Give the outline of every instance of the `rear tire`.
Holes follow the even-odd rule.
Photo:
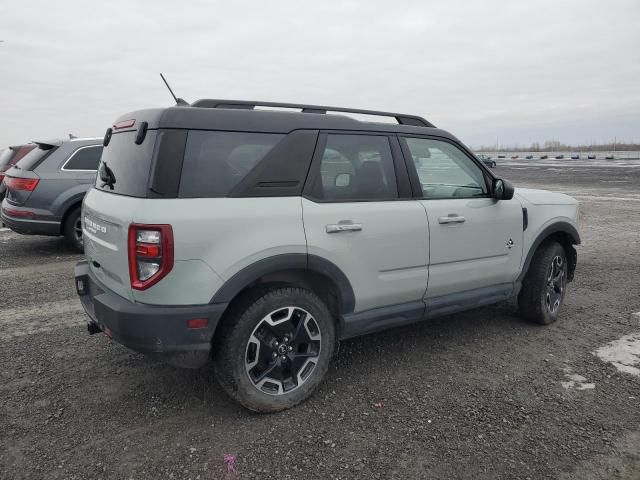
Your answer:
[[[299,288],[278,288],[267,291],[261,291],[245,298],[241,305],[235,306],[217,332],[214,342],[214,364],[216,378],[226,393],[232,398],[250,410],[258,412],[276,412],[292,407],[307,399],[322,381],[328,368],[335,347],[335,325],[329,310],[320,298],[310,291]]]
[[[535,253],[528,271],[524,279],[522,287],[518,297],[519,313],[528,320],[543,325],[547,325],[556,321],[566,293],[567,279],[567,261],[565,249],[558,242],[550,241],[541,245]]]
[[[81,253],[84,251],[82,233],[81,207],[75,207],[70,213],[65,220],[63,228],[63,233],[66,244],[70,247]]]

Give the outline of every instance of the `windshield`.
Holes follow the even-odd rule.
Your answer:
[[[106,192],[135,197],[146,197],[153,153],[157,131],[149,130],[143,143],[139,146],[135,142],[137,132],[133,131],[113,134],[108,145],[103,150],[96,180],[95,188]]]

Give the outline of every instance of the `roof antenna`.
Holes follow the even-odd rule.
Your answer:
[[[160,75],[163,81],[174,99],[176,103],[176,105],[181,106],[189,106],[189,102],[188,104],[184,99],[176,97],[174,93],[162,73],[160,73]]]

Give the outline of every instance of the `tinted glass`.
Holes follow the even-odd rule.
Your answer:
[[[59,147],[55,146],[42,144],[35,148],[25,155],[14,167],[25,170],[34,170],[44,159],[55,151]]]
[[[136,131],[130,132],[114,133],[108,145],[103,150],[96,180],[95,188],[108,192],[122,195],[138,197],[146,197],[151,165],[157,130],[149,130],[142,145],[135,145]]]
[[[234,132],[190,131],[187,139],[179,190],[179,197],[221,197],[227,195],[249,172],[285,135],[273,134]]]
[[[442,198],[471,197],[487,194],[485,178],[480,167],[473,162],[464,152],[454,145],[444,141],[416,138],[405,138],[406,145],[411,153],[421,185],[424,198]]]
[[[7,148],[1,151],[0,152],[0,172],[5,171],[7,168],[11,159],[14,155],[14,151],[10,148]]]
[[[354,135],[328,134],[320,166],[320,180],[315,183],[314,194],[317,198],[330,201],[369,200],[387,200],[397,198],[398,194],[392,156],[388,138],[384,136]]]
[[[64,170],[88,170],[93,171],[97,170],[103,148],[102,146],[93,146],[91,147],[83,147],[75,151],[74,153],[64,166]]]

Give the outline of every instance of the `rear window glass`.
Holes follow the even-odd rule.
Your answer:
[[[34,170],[44,159],[55,151],[59,147],[45,144],[39,144],[37,148],[35,148],[25,155],[21,160],[16,163],[15,167],[24,170]]]
[[[241,132],[190,131],[187,139],[179,191],[179,197],[221,197],[227,195],[285,135]]]
[[[99,145],[95,146],[82,147],[75,151],[64,166],[64,170],[76,170],[93,171],[97,170],[103,148],[103,147]]]
[[[14,154],[14,152],[11,148],[7,148],[1,151],[0,152],[0,172],[4,171],[7,167],[10,161]]]
[[[138,197],[146,197],[151,164],[157,131],[149,130],[141,146],[134,143],[137,132],[133,131],[113,134],[109,143],[103,150],[96,180],[95,188],[108,192],[122,195]]]

